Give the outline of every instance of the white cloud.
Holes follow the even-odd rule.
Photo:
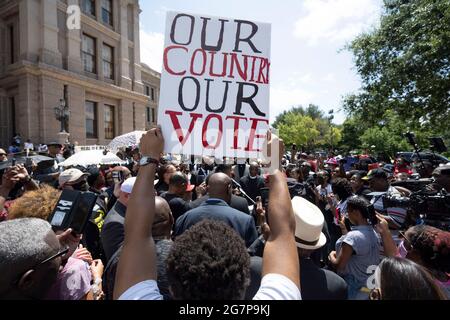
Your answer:
[[[270,122],[274,121],[276,116],[282,112],[289,109],[293,106],[304,105],[308,105],[313,100],[314,94],[305,90],[298,88],[289,87],[284,85],[278,86],[272,86],[270,93],[270,106],[271,116]]]
[[[161,72],[162,67],[164,44],[164,36],[162,33],[152,32],[146,32],[141,27],[140,32],[140,41],[141,57],[141,61],[149,66],[156,71]]]
[[[334,73],[329,73],[325,76],[324,76],[322,80],[326,82],[334,82],[336,79],[336,77]]]
[[[312,46],[316,45],[321,41],[327,41],[341,44],[353,38],[360,33],[374,25],[379,21],[381,5],[379,0],[305,0],[303,6],[305,14],[296,21],[294,28],[294,36],[301,39],[306,40],[308,45]]]

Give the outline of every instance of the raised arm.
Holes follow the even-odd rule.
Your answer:
[[[114,298],[117,299],[128,289],[137,283],[148,280],[156,280],[157,276],[156,267],[156,256],[155,247],[151,232],[151,227],[153,223],[155,212],[155,201],[154,180],[156,164],[148,164],[140,168],[127,208],[125,223],[125,239],[118,266],[114,291]],[[164,142],[160,128],[154,128],[142,136],[140,144],[141,151],[143,155],[155,159],[159,159],[163,150]]]
[[[378,213],[377,212],[376,217],[378,221],[376,228],[379,233],[381,237],[384,250],[384,255],[387,257],[394,257],[397,255],[398,249],[389,229],[389,225],[387,221],[384,216]]]
[[[296,284],[300,289],[300,272],[299,261],[295,239],[295,221],[289,192],[286,179],[280,169],[276,169],[270,177],[269,180],[270,185],[268,213],[268,219],[270,227],[270,235],[266,243],[263,256],[263,276],[272,273],[284,275]],[[279,144],[279,160],[283,154],[284,144],[276,136],[272,135],[271,142],[269,142],[269,151],[274,144]]]

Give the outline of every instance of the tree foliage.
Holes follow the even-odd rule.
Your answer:
[[[359,36],[347,47],[353,54],[357,70],[362,79],[363,85],[359,93],[347,96],[344,102],[344,109],[351,114],[365,119],[366,125],[375,126],[383,117],[387,110],[396,113],[406,126],[418,126],[435,129],[442,133],[450,131],[450,0],[384,0],[384,10],[381,20],[380,27],[370,32]]]
[[[331,145],[336,146],[342,138],[341,129],[333,125],[320,109],[318,106],[310,104],[307,108],[303,108],[302,106],[294,107],[289,110],[284,112],[278,116],[272,126],[279,129],[280,135],[286,145],[290,145],[294,143],[311,151],[316,148],[327,147]]]

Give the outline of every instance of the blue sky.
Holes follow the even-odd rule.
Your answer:
[[[141,60],[156,70],[161,71],[162,55],[164,41],[165,17],[168,10],[235,18],[271,23],[272,27],[271,72],[271,99],[270,103],[271,121],[275,119],[276,115],[294,105],[315,103],[325,112],[331,109],[340,110],[343,95],[357,91],[361,84],[354,68],[351,54],[341,49],[358,34],[374,27],[379,23],[381,0],[229,0],[225,1],[211,0],[139,0],[142,12],[140,17],[141,29]],[[335,123],[342,123],[346,115],[341,111],[335,115]]]

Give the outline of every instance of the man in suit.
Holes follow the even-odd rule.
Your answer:
[[[295,237],[300,264],[301,271],[300,275],[301,287],[301,293],[303,300],[347,300],[347,284],[340,276],[328,270],[322,269],[314,263],[311,257],[313,253],[323,247],[327,241],[326,237],[322,231],[324,223],[324,218],[322,213],[318,207],[305,199],[300,197],[295,197],[292,200],[292,206],[294,211],[296,227],[295,230]]]
[[[264,179],[259,175],[259,165],[255,162],[251,162],[249,170],[249,174],[240,179],[240,184],[244,192],[254,201],[256,201],[256,197],[261,196],[261,188],[265,187]],[[250,205],[252,204],[249,200],[248,203]]]
[[[250,215],[250,213],[247,201],[242,197],[234,195],[231,195],[231,200],[229,204],[230,207],[240,211],[246,214]],[[190,207],[193,209],[198,207],[204,203],[204,202],[210,198],[209,194],[203,194],[198,193],[197,195],[197,199],[194,201],[190,203]],[[205,187],[209,186],[208,185],[209,179],[212,176],[210,175],[206,177],[205,182]]]
[[[237,232],[249,247],[257,237],[257,232],[254,220],[250,215],[247,215],[229,206],[232,196],[232,182],[230,177],[223,173],[216,173],[209,177],[207,189],[209,197],[205,202],[198,207],[187,212],[178,219],[175,226],[175,236],[178,236],[195,224],[206,219],[218,220],[227,224]]]

